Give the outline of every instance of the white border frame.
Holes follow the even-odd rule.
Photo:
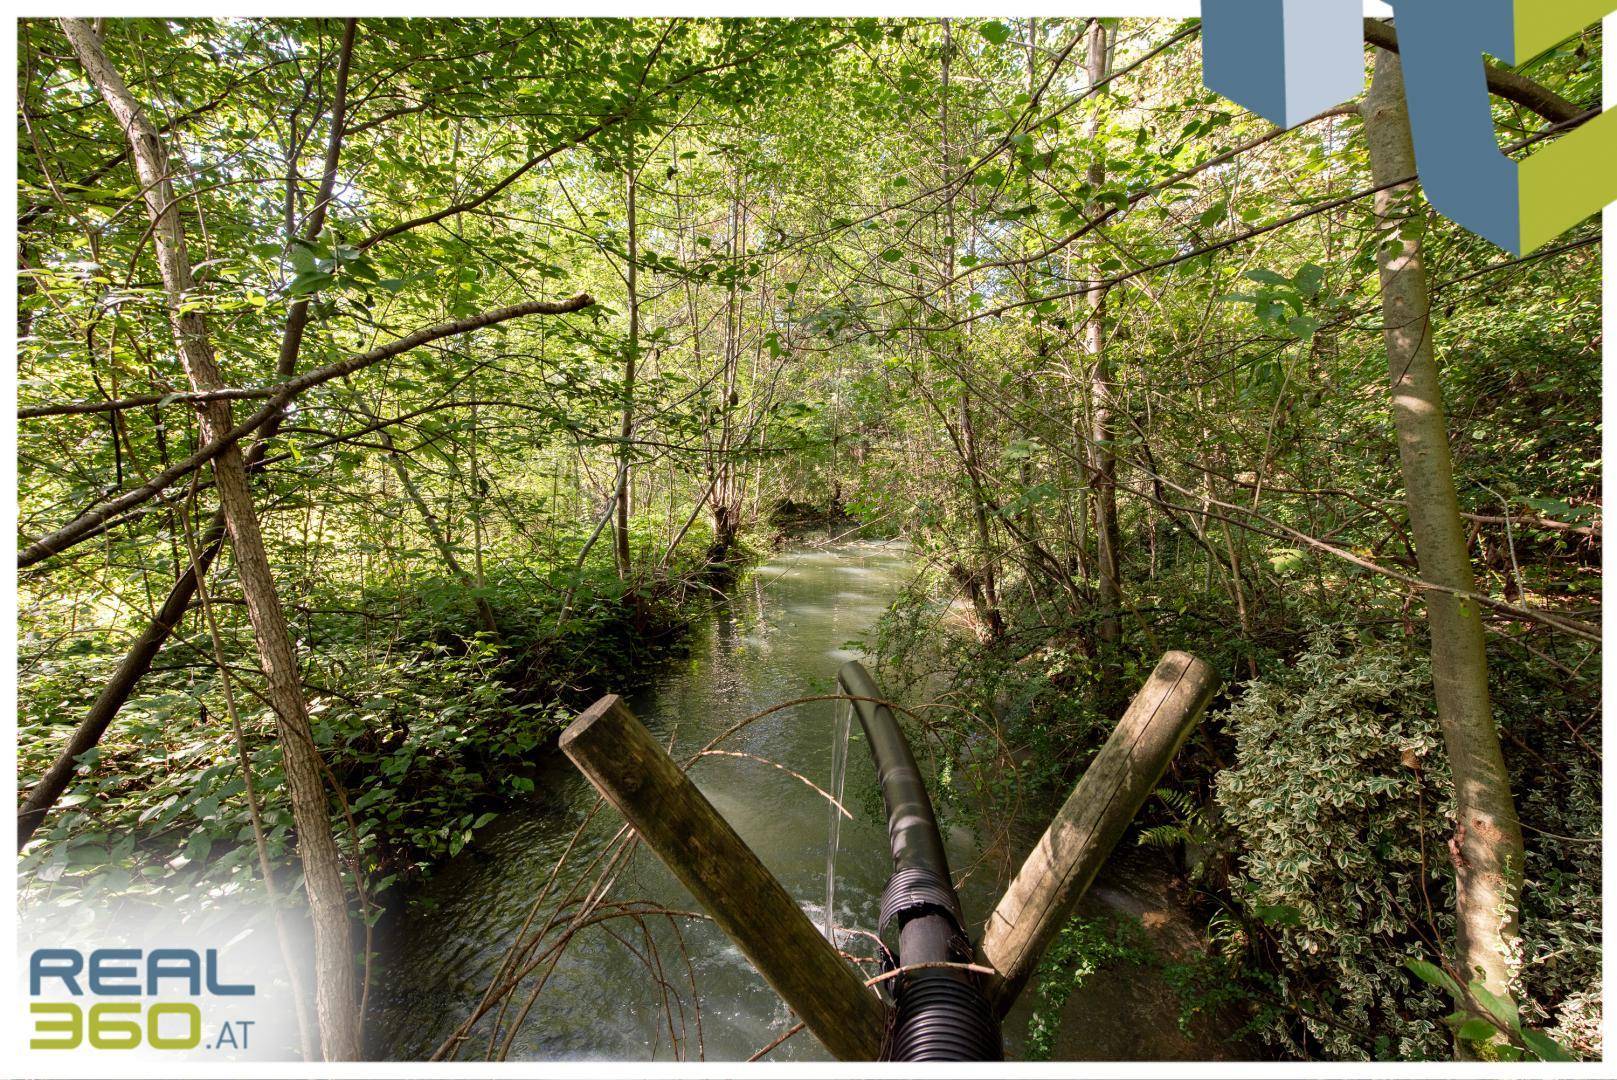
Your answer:
[[[920,1073],[940,1077],[1211,1077],[1220,1078],[1313,1077],[1353,1080],[1380,1077],[1599,1077],[1613,1075],[1605,1062],[1564,1065],[1413,1063],[1090,1062],[920,1065],[899,1063],[655,1063],[604,1061],[600,1062],[420,1063],[232,1063],[230,1075],[246,1078],[297,1077],[678,1077],[733,1076],[740,1072],[796,1077],[886,1077]],[[15,976],[5,979],[0,1017],[0,1056],[32,1077],[104,1077],[110,1066],[127,1078],[212,1078],[220,1067],[203,1062],[153,1063],[94,1055],[60,1056],[26,1051],[20,986]],[[679,3],[596,0],[586,13],[592,16],[866,16],[873,5],[836,0],[820,4],[774,0]],[[145,14],[158,7],[165,16],[223,17],[273,14],[291,16],[331,14],[332,3],[297,0],[256,4],[178,1],[160,4],[86,4],[85,17]],[[1016,15],[1068,17],[1079,14],[1138,17],[1188,17],[1200,14],[1199,0],[1074,0],[1059,4],[1042,0],[1017,6]],[[1617,356],[1609,331],[1617,324],[1617,246],[1608,239],[1617,225],[1617,203],[1604,211],[1604,364]],[[0,413],[0,498],[17,521],[16,412],[8,404]],[[982,16],[986,5],[948,0],[889,0],[878,5],[881,16]],[[16,702],[17,616],[15,602],[0,607],[0,687],[10,702]],[[344,14],[362,17],[445,15],[444,2],[360,0],[346,5]],[[458,17],[567,17],[580,11],[488,0],[452,13]],[[1610,795],[1617,735],[1607,723],[1604,736],[1604,835],[1612,835],[1617,824],[1617,804]],[[13,947],[2,950],[7,964],[16,962],[16,875],[5,874],[0,899]],[[1609,992],[1617,975],[1617,958],[1604,958],[1604,1042],[1610,1055],[1617,1024]],[[1607,842],[1603,852],[1604,883],[1603,935],[1610,943],[1611,883],[1617,868],[1617,848]],[[1609,462],[1617,448],[1617,433],[1611,429],[1613,390],[1602,381],[1603,459]],[[14,21],[0,42],[0,59],[8,72],[16,71],[17,43]],[[1605,57],[1604,105],[1617,104],[1617,59]],[[0,401],[16,401],[16,365],[0,365]],[[9,178],[17,174],[15,127],[9,129],[0,163]],[[0,528],[0,553],[7,567],[15,566],[16,532]],[[8,748],[16,746],[16,712],[4,709],[0,738]],[[0,778],[7,806],[16,807],[15,759]],[[15,247],[16,213],[0,216],[0,236],[9,251]],[[1608,701],[1617,685],[1617,670],[1605,665],[1602,694]],[[1604,604],[1603,634],[1617,633],[1617,613]],[[1617,36],[1617,14],[1603,23],[1608,46]],[[13,16],[58,14],[29,3]],[[1384,2],[1366,0],[1367,15],[1388,15]],[[14,319],[8,318],[1,329],[15,350]],[[5,286],[14,313],[16,300],[14,277]],[[1602,502],[1609,495],[1602,475]]]

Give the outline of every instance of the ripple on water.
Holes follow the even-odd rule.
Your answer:
[[[727,609],[694,632],[691,661],[668,669],[630,703],[646,725],[687,754],[731,725],[775,704],[828,692],[839,663],[859,656],[848,642],[869,630],[907,582],[913,568],[905,548],[891,544],[856,542],[781,554],[741,583]],[[379,1014],[373,1027],[376,1055],[398,1060],[427,1057],[474,1007],[596,796],[563,759],[542,767],[533,804],[505,814],[413,894],[415,903],[389,935],[373,992]],[[707,921],[684,921],[677,936],[665,919],[619,927],[623,942],[595,928],[577,934],[512,1039],[511,1059],[669,1059],[676,1055],[662,1011],[662,992],[644,962],[647,933],[669,986],[677,1033],[694,1040],[694,1011],[680,941],[696,975],[707,1059],[743,1060],[794,1023],[785,1006],[726,937]],[[825,893],[826,806],[822,798],[799,780],[760,761],[706,757],[692,777],[818,924]],[[856,820],[842,822],[836,907],[838,924],[874,931],[880,892],[891,870],[872,768],[858,738],[849,758],[846,801]],[[815,702],[773,714],[744,728],[729,747],[779,763],[823,787],[829,781],[832,702]],[[630,861],[614,885],[613,897],[647,899],[683,911],[695,903],[657,859],[641,851]],[[579,869],[611,838],[621,820],[608,809],[585,831],[559,891],[579,883]],[[780,1060],[826,1060],[815,1040],[797,1036],[771,1055]],[[461,1058],[481,1060],[485,1051],[479,1034]],[[679,1050],[694,1058],[694,1044]]]

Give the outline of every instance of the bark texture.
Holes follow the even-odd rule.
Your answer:
[[[1457,877],[1457,960],[1468,979],[1480,977],[1491,991],[1506,996],[1518,951],[1517,910],[1523,867],[1523,841],[1491,708],[1484,631],[1477,603],[1431,588],[1425,594],[1431,640],[1433,682],[1442,733],[1455,784],[1458,820],[1451,848]],[[1409,517],[1422,581],[1450,590],[1473,592],[1475,583],[1457,498],[1430,318],[1428,284],[1419,234],[1404,236],[1403,227],[1416,212],[1414,184],[1403,184],[1378,193],[1374,202],[1381,236],[1380,269],[1392,416],[1396,429]],[[1416,173],[1399,57],[1378,49],[1372,88],[1362,108],[1374,182],[1385,184]]]
[[[1090,309],[1083,345],[1089,361],[1091,405],[1090,461],[1096,523],[1096,560],[1100,614],[1096,632],[1102,642],[1117,642],[1121,635],[1120,611],[1122,603],[1120,560],[1120,534],[1117,517],[1116,494],[1117,467],[1114,440],[1112,371],[1105,349],[1104,321],[1107,289],[1103,285],[1090,291],[1087,298]],[[1108,31],[1100,19],[1093,19],[1087,37],[1086,73],[1090,87],[1105,81],[1110,72]],[[1096,149],[1096,163],[1089,168],[1089,185],[1098,190],[1105,184],[1104,154]],[[1097,109],[1085,132],[1092,141],[1099,138],[1100,114]],[[1091,212],[1098,215],[1102,209],[1095,204]]]
[[[238,444],[233,441],[213,459],[214,476],[267,686],[267,696],[276,713],[285,772],[314,931],[316,970],[316,1008],[326,1060],[354,1060],[360,1054],[360,1027],[356,1004],[352,943],[345,892],[326,800],[323,765],[313,740],[292,645],[253,503],[246,465]],[[128,138],[152,227],[153,245],[167,297],[177,347],[192,390],[207,392],[226,387],[212,350],[206,318],[201,311],[182,309],[195,284],[166,151],[154,127],[108,58],[95,31],[82,19],[61,19],[61,24],[83,67]],[[233,429],[229,402],[215,399],[197,405],[204,440],[221,440]]]

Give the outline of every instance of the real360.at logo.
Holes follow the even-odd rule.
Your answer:
[[[221,1000],[252,998],[257,992],[254,984],[222,982],[217,949],[179,948],[99,948],[86,952],[73,948],[38,948],[31,953],[29,963],[30,1050],[135,1050],[143,1047],[168,1051],[249,1049],[253,1018],[204,1018],[203,1005],[218,1009]]]

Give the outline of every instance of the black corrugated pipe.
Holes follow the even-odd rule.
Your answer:
[[[867,671],[856,661],[849,661],[839,670],[838,685],[851,701],[871,750],[886,810],[894,872],[882,894],[879,930],[883,933],[895,923],[899,934],[898,961],[900,966],[939,962],[970,963],[973,953],[932,806],[910,747],[891,709],[877,701],[883,696]],[[897,1061],[1003,1061],[999,1024],[974,973],[943,967],[906,973],[895,980],[896,1021],[887,1059]]]

